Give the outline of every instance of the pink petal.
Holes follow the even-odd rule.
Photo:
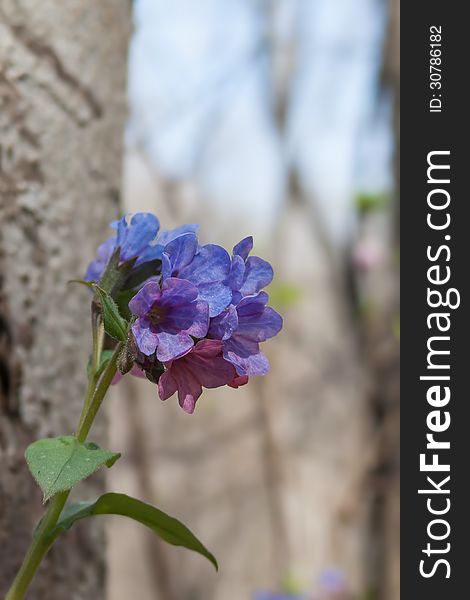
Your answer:
[[[166,371],[160,376],[158,384],[158,389],[159,395],[161,400],[166,400],[170,397],[177,391],[178,387],[177,381],[173,376],[170,371]]]
[[[248,383],[249,379],[249,377],[245,375],[246,376],[236,376],[232,381],[228,383],[229,386],[233,388],[237,388],[244,385]]]
[[[222,350],[222,342],[219,340],[205,339],[198,342],[194,348],[193,353],[200,355],[198,356],[209,358],[218,356]]]
[[[178,388],[178,397],[179,403],[185,412],[192,414],[194,411],[197,400],[202,393],[202,387],[198,380],[190,370],[186,368],[184,364],[177,364],[187,362],[184,358],[183,360],[174,362],[172,367],[173,375],[177,382]]]

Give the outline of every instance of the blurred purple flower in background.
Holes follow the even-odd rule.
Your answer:
[[[305,597],[297,594],[288,594],[279,592],[261,591],[255,593],[253,600],[305,600]]]
[[[354,597],[349,588],[345,574],[340,569],[329,568],[321,572],[313,593],[296,591],[286,592],[258,591],[253,595],[253,600],[353,600]]]
[[[316,593],[311,598],[311,600],[353,600],[354,597],[350,590],[346,576],[343,571],[335,568],[329,568],[322,571],[320,574]]]

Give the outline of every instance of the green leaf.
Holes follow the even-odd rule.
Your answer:
[[[99,283],[101,288],[110,293],[115,290],[119,288],[122,283],[122,275],[119,270],[120,254],[120,247],[114,249],[113,253],[108,262],[105,270],[103,274]]]
[[[94,285],[93,282],[86,281],[81,279],[72,279],[67,282],[67,284],[71,284],[74,283],[82,285],[89,288],[93,288]]]
[[[118,291],[122,289],[123,285],[129,277],[132,274],[137,257],[121,262],[120,255],[120,248],[116,247],[110,259],[99,283],[101,288],[114,297]]]
[[[103,350],[101,354],[99,364],[96,373],[96,379],[100,376],[106,367],[114,352],[113,350]],[[87,369],[87,373],[90,378],[91,373],[92,364],[91,355],[88,360]]]
[[[82,443],[72,436],[62,436],[53,438],[45,438],[32,443],[26,450],[25,455],[28,466],[34,478],[44,493],[44,503],[57,493],[71,489],[75,484],[91,475],[102,466],[111,467],[121,455],[100,449],[95,443]]]
[[[101,303],[103,319],[105,330],[110,336],[119,341],[125,341],[127,337],[127,321],[123,319],[115,302],[111,296],[99,286],[95,285],[94,288],[100,299]]]
[[[108,493],[103,495],[94,502],[80,502],[72,504],[65,508],[56,526],[50,534],[54,538],[63,531],[68,529],[77,521],[86,517],[98,515],[119,515],[128,517],[141,523],[151,529],[161,538],[168,543],[177,546],[181,546],[193,551],[197,552],[207,558],[218,569],[218,565],[215,558],[184,524],[151,505],[126,495],[117,493]]]
[[[116,293],[115,297],[115,301],[118,307],[120,313],[123,317],[129,321],[132,317],[132,314],[128,306],[129,302],[134,296],[136,292],[135,290],[124,290]]]

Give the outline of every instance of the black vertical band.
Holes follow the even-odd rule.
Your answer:
[[[468,301],[470,269],[470,194],[467,181],[470,175],[467,142],[469,132],[466,55],[469,36],[462,5],[458,3],[429,0],[421,3],[412,2],[402,3],[401,14],[401,306],[402,318],[401,337],[402,367],[401,419],[402,475],[401,502],[401,549],[402,599],[450,599],[464,597],[468,590],[470,521],[467,514],[470,510],[470,452],[469,385],[470,367]]]

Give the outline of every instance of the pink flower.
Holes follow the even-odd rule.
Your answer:
[[[216,388],[226,385],[237,387],[246,384],[248,380],[247,376],[238,376],[234,366],[223,358],[221,341],[205,339],[200,341],[183,356],[177,359],[165,363],[165,371],[161,376],[158,383],[159,395],[162,400],[166,400],[177,391],[179,403],[186,413],[193,413],[197,400],[202,393],[202,388]]]
[[[353,249],[353,261],[356,267],[362,271],[367,272],[375,268],[379,267],[384,260],[384,250],[379,240],[373,239],[364,239],[359,241],[358,241]]]

